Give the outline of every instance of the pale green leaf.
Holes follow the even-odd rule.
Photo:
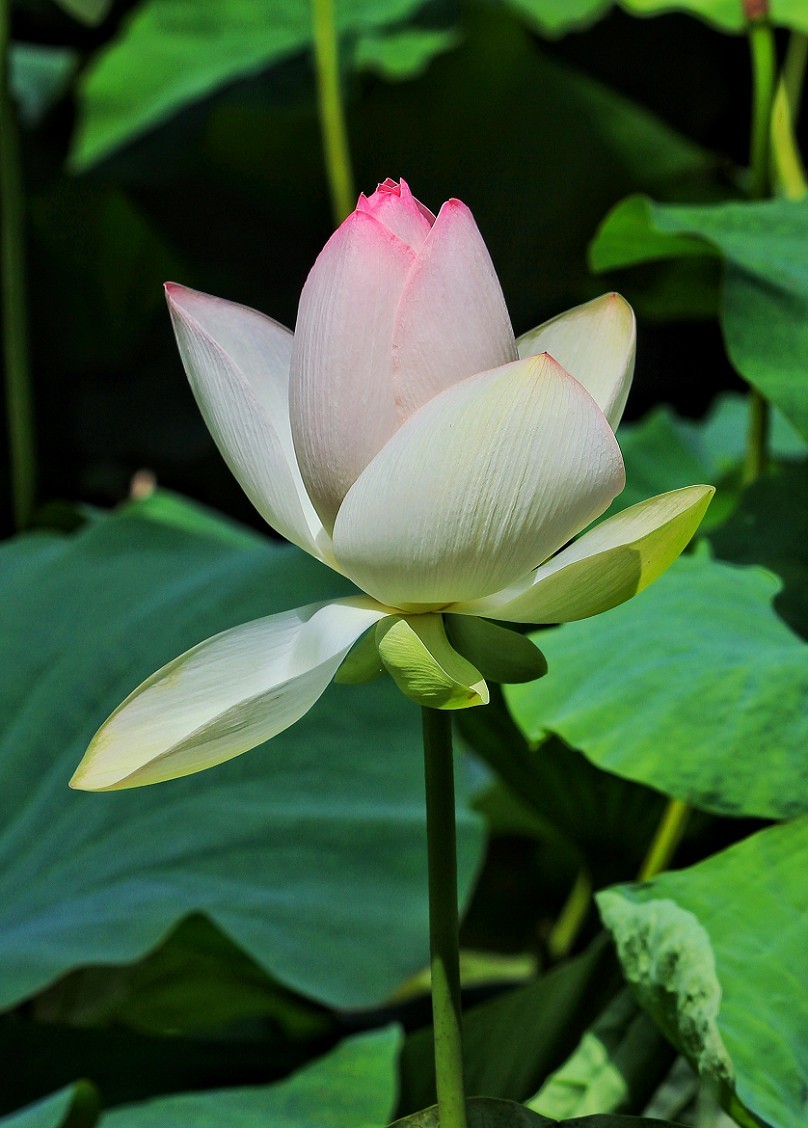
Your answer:
[[[587,1031],[568,1060],[548,1078],[539,1091],[527,1104],[533,1110],[554,1118],[582,1116],[596,1112],[627,1112],[643,1106],[670,1060],[661,1050],[663,1040],[647,1015],[639,1009],[628,989],[623,989]]]

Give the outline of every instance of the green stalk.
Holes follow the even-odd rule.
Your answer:
[[[765,199],[770,193],[770,136],[772,107],[775,93],[776,59],[774,34],[766,16],[750,23],[748,33],[752,74],[752,114],[750,148],[750,165],[751,177],[750,194],[753,199]]]
[[[16,526],[21,529],[29,524],[33,509],[35,493],[35,459],[32,402],[29,367],[26,311],[24,214],[21,169],[16,116],[9,86],[10,0],[0,0],[0,269],[2,297],[3,356],[5,372],[6,404],[13,513]]]
[[[313,23],[319,111],[323,141],[324,157],[330,190],[334,220],[337,225],[352,211],[356,200],[339,73],[339,49],[335,15],[335,0],[313,0]]]
[[[768,460],[768,443],[770,420],[769,404],[755,388],[750,390],[746,448],[742,477],[743,484],[748,485],[757,480],[765,471]]]
[[[550,956],[555,960],[566,958],[571,951],[587,916],[591,904],[592,882],[587,870],[583,867],[579,872],[568,897],[548,937],[547,948]]]
[[[771,161],[778,194],[788,200],[802,200],[808,193],[808,179],[803,163],[796,134],[808,55],[808,36],[793,31],[790,37],[774,101],[771,131]]]
[[[775,90],[776,58],[774,35],[768,19],[768,4],[763,0],[746,0],[745,5],[749,22],[748,35],[752,73],[752,114],[750,148],[750,194],[753,199],[760,200],[770,195],[770,149],[772,110]],[[769,404],[754,387],[749,398],[750,411],[743,479],[745,483],[751,483],[765,471],[768,459]]]
[[[453,762],[450,713],[425,707],[422,711],[426,790],[431,972],[436,1080],[440,1128],[467,1128],[465,1090],[462,1055],[455,808]]]
[[[808,57],[808,36],[795,31],[790,34],[782,71],[782,75],[786,94],[791,112],[791,121],[795,128],[797,123]]]
[[[692,808],[682,801],[670,799],[658,827],[651,845],[638,873],[637,880],[641,882],[649,880],[668,867],[683,836]]]

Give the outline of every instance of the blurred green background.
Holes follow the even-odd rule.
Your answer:
[[[147,466],[162,483],[253,523],[260,523],[216,454],[186,386],[162,300],[161,283],[168,278],[254,306],[293,327],[301,284],[332,226],[318,121],[308,5],[302,0],[145,0],[21,1],[13,5],[13,77],[21,112],[29,246],[29,303],[41,500],[83,500],[107,506],[126,496],[133,473]],[[715,320],[719,267],[711,260],[649,266],[594,278],[587,265],[587,247],[608,209],[629,192],[645,191],[661,201],[706,201],[736,196],[748,147],[750,82],[746,39],[681,13],[642,19],[602,2],[420,3],[415,0],[343,0],[341,61],[357,190],[371,191],[385,176],[404,177],[433,211],[452,194],[471,205],[499,273],[517,334],[571,305],[615,285],[636,304],[640,318],[638,372],[628,414],[636,417],[661,400],[700,416],[719,389],[740,386],[726,360]],[[5,532],[10,528],[6,459],[0,484]],[[100,20],[92,27],[65,10]]]

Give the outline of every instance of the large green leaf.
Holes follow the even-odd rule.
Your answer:
[[[642,1003],[701,1074],[722,1085],[728,1103],[732,1095],[771,1128],[799,1128],[805,1124],[808,1065],[808,944],[805,937],[808,914],[808,818],[768,828],[688,870],[663,875],[646,884],[613,888],[597,895],[602,917],[614,936],[624,970]]]
[[[805,503],[808,492],[808,462],[800,462],[760,479],[744,492],[737,510],[724,526],[710,533],[710,541],[717,555],[724,559],[741,564],[759,564],[774,571],[783,580],[783,588],[776,598],[775,607],[783,619],[808,640],[808,507]]]
[[[746,24],[741,0],[619,0],[620,6],[635,15],[656,15],[679,11],[695,16],[725,32],[744,32]],[[808,9],[803,0],[771,0],[768,6],[771,21],[776,25],[808,32]]]
[[[265,1128],[270,1125],[286,1128],[375,1128],[389,1120],[394,1108],[396,1096],[396,1059],[401,1038],[395,1027],[347,1039],[328,1055],[305,1067],[288,1079],[268,1087],[235,1088],[168,1096],[112,1110],[101,1118],[100,1128],[219,1128],[227,1124],[241,1128]]]
[[[16,103],[20,120],[26,126],[35,125],[66,91],[77,62],[76,52],[68,48],[21,42],[16,42],[11,45],[9,54],[11,91]]]
[[[475,804],[493,823],[495,833],[529,835],[554,848],[554,860],[544,874],[553,884],[559,880],[559,848],[575,868],[585,867],[597,888],[618,881],[638,868],[663,811],[661,796],[628,780],[600,770],[583,755],[554,737],[542,742],[539,747],[528,743],[498,698],[483,709],[467,711],[459,723],[460,730],[477,753],[486,759],[497,774],[498,780]]]
[[[68,1115],[75,1106],[78,1091],[76,1086],[69,1086],[10,1114],[0,1118],[0,1128],[62,1128]]]
[[[550,37],[586,27],[606,13],[611,5],[610,0],[508,0],[509,6],[521,14],[540,32]],[[746,26],[741,0],[617,0],[618,5],[633,15],[648,16],[680,11],[694,16],[725,32],[743,32]],[[770,0],[770,19],[777,25],[808,32],[808,9],[802,0]]]
[[[522,1106],[510,1101],[495,1098],[473,1097],[466,1101],[468,1124],[469,1128],[550,1128],[553,1123]],[[440,1128],[440,1120],[438,1106],[435,1105],[396,1121],[389,1128]]]
[[[333,1014],[282,987],[206,918],[197,914],[184,920],[164,944],[137,963],[120,966],[98,966],[77,970],[37,996],[32,1012],[37,1021],[92,1029],[125,1028],[148,1035],[171,1035],[174,1040],[185,1034],[211,1038],[222,1037],[239,1022],[244,1027],[249,1020],[262,1019],[266,1040],[270,1031],[297,1044],[329,1033],[334,1023]]]
[[[606,1115],[596,1115],[560,1121],[546,1118],[522,1105],[506,1100],[481,1097],[473,1097],[467,1100],[468,1128],[635,1128],[677,1128],[669,1122],[641,1117],[629,1117]],[[441,1128],[437,1105],[394,1122],[389,1128]]]
[[[538,741],[553,731],[605,769],[649,785],[696,806],[725,814],[788,817],[808,811],[808,776],[804,752],[808,742],[808,647],[778,618],[771,605],[779,586],[775,576],[755,568],[733,567],[702,556],[680,559],[667,575],[635,599],[603,615],[533,636],[547,655],[550,675],[534,685],[506,687],[505,694],[515,719],[529,740]]]
[[[749,409],[746,397],[727,392],[716,399],[704,419],[697,422],[679,416],[666,406],[658,406],[639,422],[622,425],[617,434],[626,467],[627,484],[605,515],[610,515],[657,494],[699,482],[716,485],[717,492],[700,527],[701,534],[716,528],[724,522],[737,504],[741,491],[741,473],[744,462]],[[771,456],[776,459],[790,460],[803,456],[807,449],[805,443],[778,411],[772,413],[769,443]]]
[[[581,30],[593,23],[606,13],[611,5],[611,0],[507,0],[508,6],[524,18],[529,25],[546,36],[555,37],[574,30]]]
[[[734,202],[695,207],[659,205],[640,195],[623,200],[606,218],[591,247],[591,262],[596,271],[682,255],[720,253],[726,262],[721,318],[729,356],[738,371],[789,418],[804,436],[808,437],[808,201],[769,200],[760,202]]]
[[[112,6],[113,0],[56,0],[59,6],[75,18],[88,25],[95,25],[100,23],[105,17]]]
[[[0,877],[0,998],[5,1005],[24,998],[75,967],[131,962],[159,943],[185,914],[203,911],[272,974],[303,993],[336,1005],[355,1006],[378,1001],[425,960],[427,908],[418,713],[386,681],[367,687],[332,687],[307,717],[268,745],[207,773],[132,793],[92,795],[69,792],[66,783],[95,727],[138,681],[192,643],[241,621],[346,590],[344,582],[298,551],[205,519],[193,533],[195,509],[177,530],[164,510],[155,520],[148,505],[105,518],[68,538],[33,533],[6,544],[0,554],[4,607],[0,693],[0,817],[4,863]],[[467,892],[480,850],[479,826],[461,801],[459,838],[463,893]]]
[[[306,48],[312,40],[312,14],[309,0],[233,0],[220,4],[200,3],[196,0],[143,0],[125,21],[117,37],[97,53],[86,73],[80,89],[80,116],[72,158],[75,168],[85,168],[183,108],[238,78],[253,74]],[[340,31],[357,33],[398,23],[423,4],[423,0],[344,0],[336,5]]]
[[[407,27],[371,33],[359,37],[353,57],[354,66],[358,69],[371,71],[391,81],[399,81],[416,77],[424,72],[434,57],[456,47],[460,41],[459,31],[455,28],[432,28]]]

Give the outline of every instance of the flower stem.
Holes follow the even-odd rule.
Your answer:
[[[335,0],[313,0],[313,23],[319,109],[325,161],[330,190],[334,219],[337,225],[351,212],[355,202],[353,177],[340,81],[338,39],[335,16]]]
[[[458,928],[458,909],[454,781],[450,713],[425,707],[422,711],[426,792],[431,970],[436,1079],[440,1128],[467,1128],[462,1052]]]
[[[682,838],[692,809],[688,804],[676,799],[670,799],[661,819],[651,845],[638,873],[637,881],[646,881],[663,871],[669,865]]]
[[[30,381],[26,316],[24,216],[21,169],[16,117],[9,83],[10,37],[10,0],[0,0],[0,274],[2,278],[2,318],[7,418],[13,511],[16,527],[23,528],[30,522],[35,497],[35,464],[32,404]]]

